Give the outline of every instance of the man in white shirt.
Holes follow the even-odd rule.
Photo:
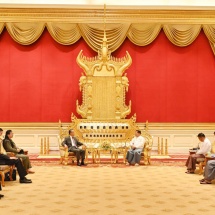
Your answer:
[[[194,172],[196,168],[196,162],[197,158],[204,158],[207,153],[211,151],[211,143],[209,139],[205,137],[206,136],[202,133],[199,133],[198,136],[197,136],[200,141],[199,146],[199,150],[195,153],[197,154],[193,154],[188,157],[186,164],[187,168],[187,172],[185,173],[190,174],[194,174]]]
[[[138,166],[140,162],[141,156],[142,151],[144,146],[145,141],[144,137],[141,136],[141,132],[140,130],[136,130],[135,135],[135,137],[131,140],[130,144],[132,149],[128,150],[126,157],[127,161],[128,161],[126,165],[134,164]]]

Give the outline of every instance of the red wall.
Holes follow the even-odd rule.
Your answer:
[[[132,100],[132,114],[136,112],[138,123],[147,120],[151,122],[215,122],[215,63],[213,54],[208,41],[202,31],[198,37],[189,47],[182,48],[172,45],[162,31],[155,41],[150,45],[143,47],[136,46],[126,39],[122,46],[112,55],[117,56],[124,56],[127,49],[133,60],[132,65],[127,72],[130,83],[129,91],[127,95],[127,100]],[[6,30],[0,35],[0,94],[1,98],[0,119],[1,122],[56,122],[60,119],[64,122],[69,122],[71,113],[72,112],[76,113],[76,98],[81,102],[81,94],[79,90],[78,83],[81,71],[76,62],[76,58],[80,50],[83,49],[85,55],[94,56],[96,53],[92,51],[82,39],[70,46],[64,46],[59,44],[53,40],[46,30],[39,40],[31,46],[23,46],[13,41]]]

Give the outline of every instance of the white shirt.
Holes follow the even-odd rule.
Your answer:
[[[145,141],[145,138],[140,135],[141,136],[137,137],[136,136],[131,140],[130,145],[140,149],[143,149]]]
[[[77,146],[74,141],[71,135],[70,137],[72,145],[73,146],[77,147]]]
[[[200,149],[195,153],[197,154],[203,154],[204,155],[211,151],[211,143],[209,139],[207,138],[205,138],[204,142],[200,142],[199,145]]]

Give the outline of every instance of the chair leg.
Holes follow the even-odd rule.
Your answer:
[[[89,154],[88,150],[84,151],[86,152],[85,159],[85,163],[88,163],[88,154],[89,156],[88,152]]]
[[[64,158],[65,157],[61,156],[59,164],[62,164],[64,159]]]
[[[10,181],[13,181],[12,175],[14,167],[15,166],[11,166],[10,168],[10,172],[9,175]]]
[[[4,188],[5,186],[5,182],[4,181],[5,177],[5,173],[4,172],[0,172],[1,178],[1,183]]]
[[[199,165],[199,174],[200,176],[203,172],[203,169],[202,162],[200,162]]]
[[[64,165],[67,165],[68,163],[68,157],[64,157]]]
[[[151,159],[152,158],[148,157],[148,162],[149,166],[151,163]]]
[[[148,165],[148,160],[146,156],[144,155],[143,159],[144,157],[144,165]]]

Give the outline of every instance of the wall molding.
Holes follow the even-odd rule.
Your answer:
[[[106,23],[125,23],[129,22],[134,23],[151,23],[174,24],[214,24],[215,17],[215,13],[213,9],[208,9],[202,10],[198,8],[194,9],[163,9],[153,9],[149,8],[144,9],[112,8],[106,8]],[[24,8],[26,7],[18,8],[8,8],[2,7],[0,10],[0,22],[22,22],[27,20],[27,22],[54,22],[52,21],[60,22],[64,22],[87,23],[103,23],[104,12],[103,7],[99,8],[94,7],[86,8]]]
[[[155,122],[151,123],[149,121],[148,126],[149,124],[149,130],[155,130],[153,129],[160,130],[200,130],[204,129],[209,130],[214,130],[215,132],[215,123],[153,123]],[[10,128],[21,129],[25,128],[32,129],[42,129],[40,128],[49,129],[58,129],[59,127],[59,123],[55,123],[47,122],[49,123],[41,122],[2,122],[0,125],[1,127]],[[141,122],[136,124],[142,129],[145,127],[145,123]],[[67,122],[65,123],[61,122],[64,127],[69,125],[71,123]]]

